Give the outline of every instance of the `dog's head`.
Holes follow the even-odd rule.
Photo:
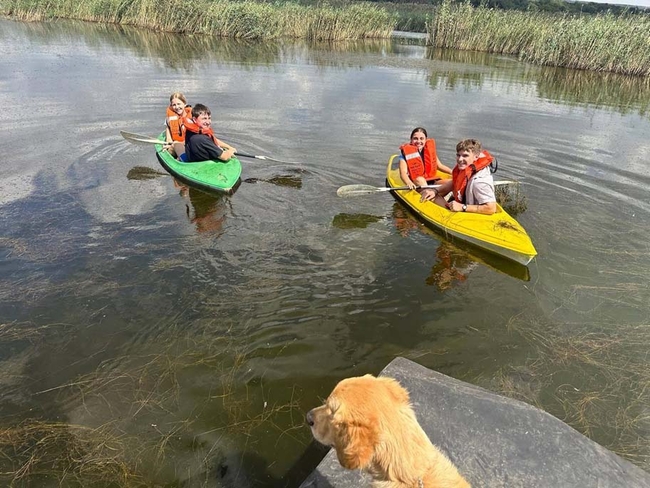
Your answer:
[[[327,399],[324,405],[309,411],[306,418],[315,439],[323,444],[334,447],[341,466],[350,469],[359,469],[368,466],[372,460],[380,435],[382,426],[390,422],[391,417],[397,415],[400,409],[410,409],[408,392],[395,380],[383,377],[377,378],[371,375],[345,379],[339,382]]]

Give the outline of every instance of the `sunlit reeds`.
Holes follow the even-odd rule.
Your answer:
[[[650,16],[645,15],[609,14],[590,16],[557,15],[538,12],[507,11],[491,9],[483,6],[475,8],[468,3],[457,5],[446,0],[438,9],[430,25],[428,42],[437,47],[450,48],[516,55],[522,60],[538,64],[645,76],[650,75]]]
[[[396,15],[369,3],[360,3],[335,7],[325,4],[317,6],[304,6],[293,3],[264,3],[247,0],[241,1],[224,0],[191,2],[179,0],[87,0],[83,2],[75,2],[71,0],[10,0],[5,2],[2,13],[22,20],[35,21],[62,18],[130,25],[168,32],[199,34],[248,39],[302,38],[320,40],[339,40],[390,37],[397,20]]]

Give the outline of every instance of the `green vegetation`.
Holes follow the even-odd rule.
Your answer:
[[[281,450],[286,444],[303,443],[301,436],[309,437],[293,385],[283,386],[251,376],[249,368],[243,368],[252,353],[236,345],[233,335],[246,330],[215,320],[208,320],[195,336],[171,327],[149,344],[143,344],[131,353],[104,360],[92,372],[75,377],[68,382],[33,392],[34,405],[57,405],[47,416],[39,407],[21,409],[21,413],[6,416],[0,425],[0,486],[133,487],[173,486],[220,487],[220,478],[227,478],[231,486],[246,486],[244,460],[230,454],[230,441],[237,438],[250,439],[275,430],[275,446]],[[2,323],[0,327],[0,344],[28,341],[38,348],[51,341],[56,324],[51,327],[25,323]],[[7,366],[12,361],[5,361],[3,393],[8,396],[7,404],[18,398],[25,387],[19,364],[7,374]],[[169,268],[170,263],[160,262],[161,269]],[[65,415],[56,409],[60,406],[65,410]]]
[[[504,209],[507,212],[514,217],[516,217],[527,210],[527,201],[526,197],[520,189],[520,184],[513,185],[504,185],[495,187],[495,194],[497,201]]]
[[[430,26],[429,43],[437,47],[450,48],[516,55],[522,60],[538,64],[645,76],[650,75],[650,16],[624,14],[619,16],[612,14],[578,17],[540,13],[527,13],[515,11],[502,11],[482,7],[474,8],[469,3],[454,5],[446,0],[438,9],[435,17]]]
[[[396,23],[396,16],[377,6],[367,3],[357,3],[339,7],[326,5],[311,7],[290,3],[261,3],[248,0],[240,1],[225,0],[188,2],[177,0],[164,0],[157,2],[150,0],[89,0],[81,3],[68,0],[7,0],[0,9],[2,13],[19,19],[32,21],[62,18],[131,25],[169,32],[200,34],[248,39],[274,39],[285,37],[335,41],[348,39],[385,38],[389,37]]]
[[[609,12],[619,14],[626,12],[629,13],[642,13],[647,11],[643,8],[602,3],[556,0],[469,0],[470,4],[475,7],[483,6],[495,9],[555,13],[590,14],[605,13]],[[441,4],[445,0],[394,0],[394,4],[407,7],[422,7],[430,9]],[[379,4],[383,5],[385,3],[380,1]]]
[[[534,319],[523,314],[512,318],[507,327],[511,334],[520,336],[529,342],[534,351],[523,365],[503,368],[480,383],[505,395],[539,407],[564,421],[595,441],[646,470],[650,469],[650,453],[646,440],[650,422],[647,407],[650,401],[650,371],[647,366],[646,350],[648,325],[624,325],[616,323],[596,323],[587,327],[572,322],[559,326]],[[623,293],[637,298],[644,285],[625,283],[609,287],[574,285],[571,295],[574,299],[576,293],[607,293],[614,297]]]

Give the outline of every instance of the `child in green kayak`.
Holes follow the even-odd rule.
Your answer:
[[[209,108],[202,104],[196,104],[192,109],[192,120],[185,123],[186,130],[185,141],[186,160],[189,162],[197,162],[210,160],[219,161],[227,161],[233,157],[236,152],[235,148],[217,139],[214,135],[211,125],[211,112]]]
[[[447,208],[453,212],[466,212],[490,215],[496,213],[497,207],[493,181],[489,166],[494,159],[487,151],[483,150],[480,141],[473,139],[466,139],[459,142],[456,147],[456,159],[457,163],[452,172],[452,179],[444,181],[439,189],[426,189],[422,191],[421,201],[433,201],[437,204]],[[442,197],[453,191],[453,197],[448,202]]]
[[[181,92],[176,92],[170,95],[170,103],[167,108],[166,117],[166,135],[167,149],[174,157],[178,157],[184,152],[185,132],[185,123],[187,119],[191,119],[191,106],[187,104],[186,98]]]

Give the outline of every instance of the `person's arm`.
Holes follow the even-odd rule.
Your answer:
[[[231,159],[235,154],[235,149],[231,147],[226,148],[219,148],[221,149],[221,153],[218,159],[223,161],[227,161]]]
[[[466,209],[465,212],[472,213],[477,213],[481,214],[490,215],[495,213],[497,208],[496,206],[496,202],[486,202],[488,203],[480,204],[466,205]],[[450,210],[456,212],[462,212],[462,206],[464,205],[452,200],[447,205]]]
[[[476,213],[487,215],[495,214],[497,207],[496,200],[491,175],[489,181],[483,178],[478,178],[471,180],[466,191],[471,193],[471,198],[466,198],[466,200],[477,202],[472,204],[467,204],[465,212]],[[462,212],[463,205],[458,202],[452,201],[447,205],[451,211]]]
[[[221,140],[219,140],[220,144],[220,146],[219,146],[222,150],[223,151],[221,156],[219,159],[224,161],[228,161],[230,159],[235,155],[237,151],[236,148],[228,144]]]
[[[231,149],[235,154],[237,151],[237,149],[233,146],[221,140],[219,140],[220,144],[220,147],[225,150]]]
[[[408,167],[406,161],[402,158],[400,158],[399,165],[399,170],[400,176],[405,185],[412,189],[415,189],[417,185],[410,179],[408,172]]]
[[[452,174],[452,169],[451,169],[442,163],[436,155],[436,159],[437,169],[442,172],[448,174]]]
[[[426,189],[422,190],[421,195],[421,202],[432,201],[437,204],[441,206],[445,207],[447,202],[444,200],[444,196],[448,194],[452,189],[453,185],[453,181],[451,179],[440,182],[440,188],[434,189]]]
[[[165,135],[166,133],[165,139],[168,144],[171,144],[173,141],[173,139],[168,125],[166,123],[166,128]]]

